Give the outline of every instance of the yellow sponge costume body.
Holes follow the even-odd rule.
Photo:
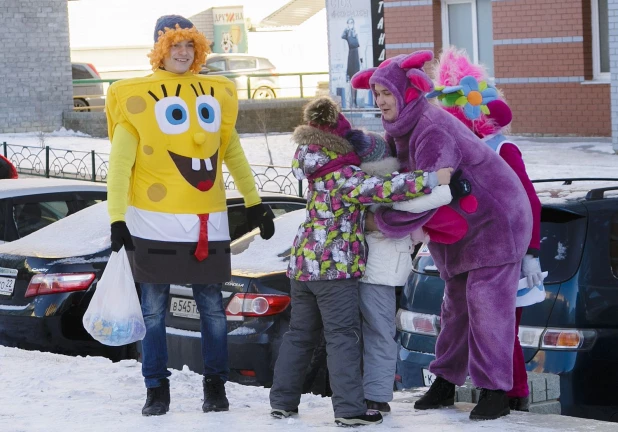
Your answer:
[[[225,211],[226,202],[221,163],[225,162],[248,206],[260,203],[250,168],[243,153],[238,136],[234,128],[238,110],[236,91],[232,82],[224,77],[194,75],[190,72],[181,75],[159,70],[147,77],[122,80],[110,85],[107,97],[108,132],[112,145],[108,183],[110,194],[108,206],[112,222],[123,220],[128,205],[145,210],[167,213],[198,214]]]

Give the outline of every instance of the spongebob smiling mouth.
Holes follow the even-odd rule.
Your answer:
[[[205,159],[193,158],[182,156],[169,151],[168,151],[174,163],[185,180],[194,187],[200,191],[205,192],[211,189],[214,184],[216,179],[218,158],[218,151],[210,157]]]

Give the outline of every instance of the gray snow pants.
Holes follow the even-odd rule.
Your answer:
[[[271,408],[290,410],[297,408],[300,402],[304,378],[315,347],[319,344],[322,327],[326,341],[327,361],[331,388],[333,393],[332,402],[336,418],[357,416],[366,413],[362,383],[361,362],[360,318],[358,300],[358,279],[349,279],[345,280],[302,282],[291,280],[292,312],[289,331],[285,333],[276,362],[272,387],[270,393]]]
[[[393,387],[395,378],[397,357],[397,344],[395,340],[396,330],[395,320],[396,310],[396,301],[395,288],[391,286],[371,284],[361,282],[359,286],[360,300],[360,308],[362,316],[363,358],[363,383],[365,398],[377,402],[390,402],[393,397]]]

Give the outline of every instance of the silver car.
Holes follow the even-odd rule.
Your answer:
[[[222,75],[226,76],[233,75],[231,78],[235,82],[239,99],[276,99],[279,86],[278,76],[270,76],[252,77],[248,79],[246,75],[261,74],[276,74],[276,68],[269,60],[263,57],[259,57],[245,54],[212,54],[208,56],[205,64],[200,72],[202,74]]]
[[[82,84],[73,84],[73,95],[74,107],[76,111],[95,111],[103,110],[105,105],[104,87],[102,83],[86,83]],[[100,79],[100,75],[92,64],[84,63],[72,63],[72,79]]]

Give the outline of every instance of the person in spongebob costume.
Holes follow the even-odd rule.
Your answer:
[[[222,167],[224,161],[244,199],[249,224],[259,227],[263,238],[268,239],[274,234],[273,214],[269,208],[261,203],[252,174],[235,130],[238,108],[235,85],[225,77],[197,74],[205,61],[209,43],[190,21],[178,15],[166,15],[157,20],[154,36],[155,44],[149,56],[154,73],[145,77],[120,80],[109,87],[106,105],[111,149],[108,178],[108,208],[110,216],[112,251],[118,251],[124,246],[128,254],[135,280],[140,286],[142,311],[147,330],[142,345],[142,372],[147,390],[147,398],[142,415],[163,415],[169,410],[170,396],[167,363],[165,316],[171,284],[191,284],[201,323],[201,339],[204,364],[204,412],[229,410],[224,386],[229,374],[226,319],[222,301],[221,284],[231,278],[230,241]]]

